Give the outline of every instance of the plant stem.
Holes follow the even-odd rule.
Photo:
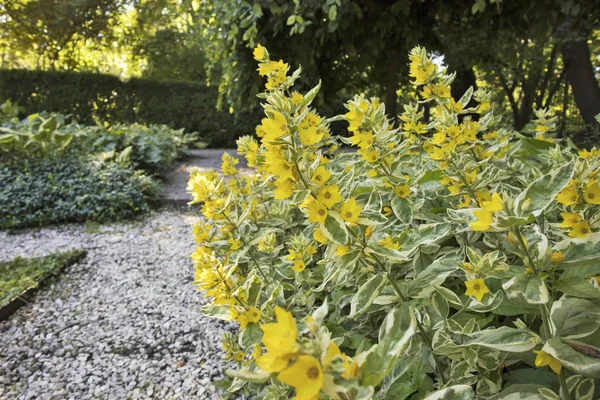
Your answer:
[[[571,400],[571,396],[569,391],[568,390],[568,386],[566,380],[566,376],[565,371],[563,368],[558,376],[561,388],[563,389],[564,399],[565,400]]]
[[[542,323],[542,327],[544,331],[545,340],[547,341],[553,337],[554,333],[551,328],[551,323],[550,316],[547,309],[545,304],[540,304],[540,308]],[[519,226],[514,230],[522,248],[525,253],[528,260],[535,275],[537,275],[537,270],[532,258],[529,253],[528,248],[521,234]],[[571,400],[570,394],[569,392],[564,369],[558,375],[560,386],[564,395],[564,400]],[[546,282],[542,279],[542,284],[546,287]]]
[[[429,348],[433,357],[437,374],[440,381],[442,385],[445,385],[445,380],[440,360],[434,352],[432,345],[432,340],[428,333],[418,319],[416,319],[416,324],[418,329],[426,344]],[[407,298],[403,296],[401,291],[392,277],[390,272],[383,264],[376,255],[373,255],[373,258],[377,261],[378,265],[383,272],[385,272],[388,280],[395,292],[400,298],[402,302],[406,302]]]

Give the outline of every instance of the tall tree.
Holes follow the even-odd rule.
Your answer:
[[[73,58],[70,53],[78,42],[90,38],[95,39],[109,34],[116,21],[119,13],[125,4],[125,0],[81,0],[75,1],[53,0],[34,0],[30,1],[16,0],[4,0],[0,6],[0,22],[2,26],[3,41],[7,44],[6,49],[10,48],[24,56],[30,52],[35,54],[37,68],[45,68],[72,67]]]

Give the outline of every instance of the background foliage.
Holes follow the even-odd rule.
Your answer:
[[[214,147],[234,146],[236,138],[243,134],[251,133],[259,119],[257,112],[239,113],[235,115],[225,111],[218,111],[214,108],[217,97],[217,90],[197,82],[171,82],[133,78],[126,82],[112,75],[60,71],[0,70],[0,102],[10,100],[23,108],[25,114],[32,114],[41,111],[56,112],[69,115],[82,124],[106,123],[110,125],[120,123],[164,124],[176,129],[183,129],[187,132],[198,132],[200,136]]]

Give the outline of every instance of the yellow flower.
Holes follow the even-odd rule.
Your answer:
[[[363,207],[357,205],[355,197],[350,197],[347,201],[343,203],[340,213],[341,219],[347,222],[352,223],[357,223],[361,212]]]
[[[261,311],[257,307],[251,306],[248,310],[246,314],[248,319],[248,322],[256,323],[260,320],[261,316]]]
[[[256,359],[261,356],[262,352],[260,345],[256,344],[252,347],[253,351],[251,355],[252,359]]]
[[[320,188],[318,192],[317,201],[325,205],[329,210],[336,204],[340,202],[342,198],[339,192],[339,187],[336,185],[325,186]]]
[[[291,165],[284,160],[278,160],[269,166],[268,172],[278,177],[280,181],[284,181],[285,179],[289,179],[293,178],[293,171]]]
[[[321,141],[323,137],[323,132],[317,131],[317,127],[313,126],[306,129],[299,128],[299,132],[299,136],[301,141],[303,145],[307,146],[311,146]]]
[[[407,198],[411,193],[411,191],[408,185],[398,185],[394,187],[394,191],[398,197],[399,196],[401,198]]]
[[[329,241],[327,237],[325,236],[320,227],[318,227],[314,230],[313,235],[314,240],[322,244],[324,244],[328,242]]]
[[[324,382],[324,374],[320,362],[314,357],[306,355],[300,355],[290,367],[279,373],[278,380],[296,389],[296,395],[293,399],[300,400],[312,400],[316,399],[320,392]]]
[[[237,321],[240,325],[240,328],[244,329],[248,324],[249,323],[248,316],[245,314],[240,314],[236,319],[236,323]]]
[[[491,213],[487,211],[482,209],[478,209],[473,212],[478,221],[469,223],[473,231],[485,231],[489,230],[491,225],[493,222],[493,217]]]
[[[559,252],[552,253],[551,258],[551,262],[555,264],[561,263],[565,258],[564,253],[563,255],[562,251],[557,251]]]
[[[442,131],[435,133],[432,138],[431,143],[438,145],[442,144],[445,142],[446,138],[446,133],[445,131]]]
[[[277,319],[277,323],[269,323],[261,325],[261,329],[263,333],[262,341],[267,349],[267,353],[263,355],[256,360],[256,364],[263,370],[269,372],[278,372],[287,367],[289,360],[298,352],[298,346],[296,339],[298,333],[295,320],[291,313],[276,305],[275,312]]]
[[[303,95],[298,92],[293,92],[291,97],[291,101],[293,105],[297,105],[301,104],[304,98]]]
[[[321,203],[317,201],[312,201],[308,206],[309,215],[308,218],[309,222],[316,222],[324,224],[328,213],[327,207]]]
[[[254,59],[258,61],[262,61],[265,57],[266,54],[265,49],[262,45],[259,44],[254,48],[253,53]]]
[[[493,193],[490,200],[488,201],[485,200],[481,202],[481,207],[485,210],[489,212],[491,212],[502,211],[504,208],[504,204],[501,198],[498,193]]]
[[[344,370],[342,377],[346,379],[349,379],[355,376],[358,371],[356,363],[350,358],[345,354],[341,352],[341,351],[335,342],[330,342],[327,349],[327,353],[323,359],[323,364],[326,369],[331,369],[333,360],[337,357],[341,357],[344,361],[342,365]]]
[[[400,246],[400,244],[399,243],[395,243],[390,235],[387,235],[385,238],[378,241],[378,244],[386,248],[391,249],[399,250]]]
[[[245,353],[243,351],[239,351],[234,354],[233,359],[236,361],[243,361],[245,358]]]
[[[587,203],[592,204],[600,204],[600,186],[597,180],[589,180],[584,190],[584,198]]]
[[[288,198],[292,196],[294,189],[292,182],[290,179],[285,179],[281,183],[279,179],[275,184],[277,188],[274,192],[274,198],[278,200],[283,200]]]
[[[338,245],[336,248],[336,250],[335,255],[339,257],[343,256],[349,253],[350,249],[350,247],[346,245]]]
[[[324,166],[319,166],[314,172],[312,177],[311,180],[320,184],[321,185],[325,184],[330,178],[331,176],[331,172],[327,170]]]
[[[465,294],[469,296],[474,296],[480,303],[483,298],[485,294],[489,292],[489,288],[486,285],[483,279],[480,278],[472,280],[468,280],[464,283],[467,288]]]
[[[272,118],[266,118],[261,120],[264,134],[263,140],[270,141],[275,140],[287,134],[288,130],[287,121],[284,115],[277,111],[275,111]]]
[[[560,203],[566,206],[572,205],[578,202],[579,197],[576,186],[573,184],[571,184],[566,187],[557,195],[556,200]]]
[[[224,175],[228,176],[237,174],[238,170],[234,167],[239,163],[239,159],[236,158],[230,155],[229,153],[225,152],[222,156],[222,163],[221,168],[223,172]]]
[[[546,125],[541,124],[537,124],[536,128],[536,132],[540,133],[544,133],[548,131],[549,129],[550,128]]]
[[[580,214],[576,213],[561,212],[560,214],[563,219],[563,221],[560,225],[561,228],[570,228],[578,224],[583,221],[583,217]]]
[[[372,150],[370,151],[366,149],[360,149],[356,152],[361,155],[364,160],[368,162],[373,163],[377,162],[379,159],[379,155],[377,151],[376,150]]]
[[[562,367],[562,363],[551,355],[543,351],[539,351],[533,350],[533,352],[537,354],[535,361],[535,367],[549,366],[557,375],[561,373]]]
[[[588,221],[585,220],[581,222],[572,226],[570,231],[568,235],[573,238],[585,238],[587,235],[591,233],[591,229],[589,225]]]
[[[462,201],[458,203],[458,207],[463,208],[469,207],[471,203],[471,199],[472,200],[470,196],[465,194],[465,195],[462,196]]]
[[[306,267],[306,266],[303,260],[301,259],[296,259],[293,264],[292,269],[294,271],[299,273],[303,271]]]

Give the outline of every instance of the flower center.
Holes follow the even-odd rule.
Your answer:
[[[325,211],[324,209],[320,209],[318,212],[319,215],[321,216],[325,215]]]
[[[473,286],[474,290],[479,291],[481,288],[482,287],[478,284],[476,284]]]
[[[312,367],[307,370],[307,374],[308,378],[312,380],[316,380],[319,376],[319,371],[317,367]]]
[[[587,234],[588,233],[588,229],[584,227],[585,228],[581,228],[580,232],[584,234]]]
[[[576,195],[571,197],[571,201],[576,202],[577,200],[577,196]]]
[[[593,193],[589,193],[588,196],[588,198],[593,199],[595,196],[595,194]]]
[[[324,196],[326,199],[330,199],[332,197],[331,193],[327,192],[325,192]]]
[[[345,213],[346,218],[351,218],[352,216],[352,212],[348,211]]]

